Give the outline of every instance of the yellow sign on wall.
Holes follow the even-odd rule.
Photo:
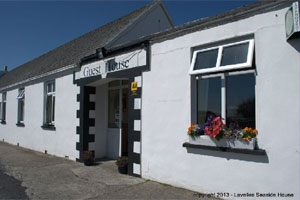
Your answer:
[[[137,87],[138,89],[137,84],[137,82],[135,81],[133,82],[131,82],[131,87],[132,95],[136,95]]]

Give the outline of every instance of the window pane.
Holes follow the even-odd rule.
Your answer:
[[[25,92],[24,94],[25,90],[24,89],[20,89],[19,92],[19,93],[17,97],[17,99],[25,98],[24,97]]]
[[[248,52],[249,42],[247,43],[245,43],[232,46],[224,47],[223,49],[221,62],[221,66],[231,65],[236,64],[245,63],[247,62],[247,58]]]
[[[53,84],[49,83],[47,85],[47,93],[52,92],[52,85]]]
[[[198,81],[198,103],[197,101],[198,112],[197,123],[202,125],[206,122],[208,117],[212,114],[216,116],[221,116],[221,77],[216,77],[218,78],[200,79]]]
[[[1,103],[3,104],[2,111],[2,120],[5,121],[6,119],[6,102]]]
[[[249,74],[230,76],[226,76],[226,115],[227,117],[226,122],[228,126],[232,123],[237,123],[240,128],[249,127],[255,128],[255,77],[253,73]]]
[[[56,121],[55,120],[55,96],[52,96],[52,122]]]
[[[109,90],[109,97],[108,102],[109,108],[108,125],[109,128],[118,128],[119,126],[120,115],[119,110],[119,90],[117,89],[115,90]]]
[[[21,117],[20,121],[24,121],[24,102],[22,99],[21,104]]]
[[[51,96],[47,96],[46,103],[46,123],[51,123],[51,118],[52,104],[52,96],[50,95]]]
[[[6,93],[3,93],[2,96],[3,103],[4,102],[6,101]]]
[[[19,105],[18,110],[18,122],[24,121],[24,101],[20,99],[21,100],[18,100]]]
[[[216,67],[217,60],[218,54],[218,49],[214,49],[212,50],[206,51],[197,53],[196,62],[195,60],[194,70],[209,68]]]

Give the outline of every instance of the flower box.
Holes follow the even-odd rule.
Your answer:
[[[253,150],[255,147],[255,142],[256,138],[252,138],[251,140],[245,141],[241,138],[237,138],[231,139],[223,138],[219,140],[210,137],[206,135],[202,135],[198,137],[193,136],[189,136],[189,143],[192,144],[208,146],[226,147],[228,148],[247,149]]]

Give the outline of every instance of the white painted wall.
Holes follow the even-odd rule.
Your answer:
[[[79,153],[76,149],[76,144],[79,140],[79,135],[76,134],[76,128],[79,124],[79,121],[76,117],[76,112],[79,108],[79,104],[76,99],[77,95],[79,92],[79,87],[73,85],[73,76],[72,74],[55,79],[56,87],[56,96],[55,123],[56,129],[55,131],[45,130],[41,128],[43,123],[44,91],[44,82],[31,85],[25,87],[25,117],[24,121],[25,127],[16,127],[17,119],[17,102],[18,88],[7,92],[7,108],[6,125],[0,124],[0,139],[15,145],[19,143],[20,146],[31,149],[43,152],[47,150],[48,154],[56,155],[62,157],[68,156],[69,158],[74,160],[79,157]]]
[[[107,158],[113,159],[117,159],[118,158],[120,154],[121,144],[120,142],[121,138],[120,129],[114,128],[109,128],[107,132]]]
[[[107,131],[108,117],[107,119],[108,113],[108,107],[107,84],[103,84],[105,85],[97,86],[96,89],[96,115],[95,124],[96,128],[95,141],[95,154],[96,158],[101,158],[106,157],[107,153]]]
[[[192,33],[152,45],[151,71],[143,74],[142,115],[142,159],[142,177],[201,192],[228,192],[232,194],[245,192],[256,193],[274,192],[293,193],[295,197],[290,199],[299,199],[299,86],[300,40],[290,43],[286,42],[285,37],[284,15],[287,8],[253,16],[239,21]],[[232,153],[190,150],[189,152],[181,145],[188,140],[187,129],[191,122],[191,92],[189,71],[192,47],[244,35],[255,34],[255,47],[257,72],[256,85],[256,124],[259,131],[258,142],[259,147],[267,151],[267,157]]]

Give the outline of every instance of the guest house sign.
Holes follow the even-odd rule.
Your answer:
[[[106,59],[83,65],[81,68],[80,73],[79,71],[76,75],[76,79],[88,78],[89,77],[100,75],[103,77],[101,78],[106,78],[106,74],[115,72],[119,71],[147,65],[146,64],[146,50],[144,49],[139,49],[128,53]]]

